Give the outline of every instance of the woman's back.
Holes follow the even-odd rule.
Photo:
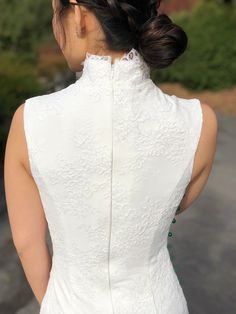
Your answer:
[[[82,76],[75,83],[60,91],[46,95],[26,99],[24,110],[24,126],[31,171],[39,190],[48,224],[53,246],[53,262],[46,293],[43,299],[40,313],[97,314],[188,314],[188,308],[183,292],[173,268],[167,248],[168,231],[191,177],[194,158],[200,136],[202,125],[202,111],[199,99],[185,99],[165,94],[150,80],[150,70],[137,50],[132,49],[112,65],[110,56],[86,54]]]

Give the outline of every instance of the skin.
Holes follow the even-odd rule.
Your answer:
[[[106,48],[105,42],[100,41],[105,39],[104,34],[99,22],[93,13],[83,5],[72,5],[63,15],[61,20],[65,30],[66,36],[66,44],[63,48],[63,38],[57,23],[54,17],[52,23],[54,35],[58,43],[70,69],[75,72],[82,70],[81,62],[85,59],[86,52],[88,52],[100,55],[111,55],[112,59],[112,63],[114,63],[115,58],[119,58],[123,55],[125,51],[115,52]],[[53,10],[55,11],[59,0],[53,0],[52,3]],[[76,33],[76,29],[80,33],[79,37]],[[70,1],[75,3],[75,0]]]
[[[26,277],[40,306],[47,287],[52,263],[52,259],[46,242],[47,224],[38,189],[32,176],[30,169],[25,135],[23,125],[23,118],[24,104],[21,104],[14,113],[11,123],[6,145],[4,167],[4,179],[7,207],[14,245],[21,261]],[[97,54],[108,54],[112,56],[112,60],[123,55],[123,51],[119,53],[107,50],[96,42],[97,38],[104,38],[100,27],[94,15],[83,6],[71,6],[64,18],[67,40],[66,46],[62,49],[61,37],[57,30],[57,25],[53,24],[53,28],[54,34],[71,70],[76,71],[81,71],[81,63],[84,59],[87,51]],[[203,116],[203,125],[199,144],[195,156],[192,177],[190,182],[186,190],[186,194],[180,204],[181,210],[178,214],[187,209],[194,201],[198,197],[206,183],[211,170],[216,148],[217,130],[217,119],[214,111],[208,104],[202,104]],[[82,34],[78,38],[75,33],[76,28]],[[55,0],[51,6],[55,7]]]

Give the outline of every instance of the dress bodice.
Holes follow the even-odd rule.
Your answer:
[[[24,116],[24,125],[31,171],[39,190],[53,245],[53,262],[48,285],[40,310],[41,314],[186,314],[188,310],[186,300],[171,262],[167,247],[168,233],[177,208],[191,177],[194,159],[201,131],[202,117],[200,102],[197,98],[186,99],[164,93],[150,78],[150,69],[137,50],[133,48],[111,64],[111,56],[103,56],[87,53],[81,77],[72,84],[59,91],[30,98],[25,101]]]

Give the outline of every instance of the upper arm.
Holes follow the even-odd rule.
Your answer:
[[[29,170],[27,147],[24,131],[24,121],[23,116],[24,108],[24,104],[21,104],[16,110],[13,116],[10,127],[6,144],[4,164],[4,181],[6,200],[8,213],[14,244],[19,253],[40,241],[45,241],[47,228],[47,222],[44,213],[38,189],[34,180]]]
[[[189,207],[199,195],[207,182],[212,166],[214,159],[216,148],[217,139],[218,125],[216,114],[214,110],[210,106],[206,104],[201,104],[202,111],[203,121],[200,138],[198,144],[196,152],[195,151],[194,161],[191,179],[186,189],[185,195],[182,200],[180,204],[181,211],[179,213]]]

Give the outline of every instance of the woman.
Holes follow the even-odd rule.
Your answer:
[[[175,216],[187,209],[199,195],[207,180],[212,166],[216,146],[217,122],[215,113],[209,105],[200,103],[196,98],[186,99],[164,93],[150,78],[150,68],[164,68],[171,64],[186,49],[187,39],[185,32],[165,15],[158,15],[159,1],[84,0],[71,2],[55,0],[53,4],[54,15],[53,22],[54,35],[59,44],[71,70],[82,74],[76,82],[61,90],[50,94],[28,98],[14,113],[7,141],[5,157],[5,188],[9,217],[14,243],[30,285],[40,305],[40,314],[60,313],[67,314],[110,314],[114,313],[127,314],[188,314],[187,302],[172,265],[167,247],[170,226]],[[52,258],[45,239],[48,226],[53,246]]]

